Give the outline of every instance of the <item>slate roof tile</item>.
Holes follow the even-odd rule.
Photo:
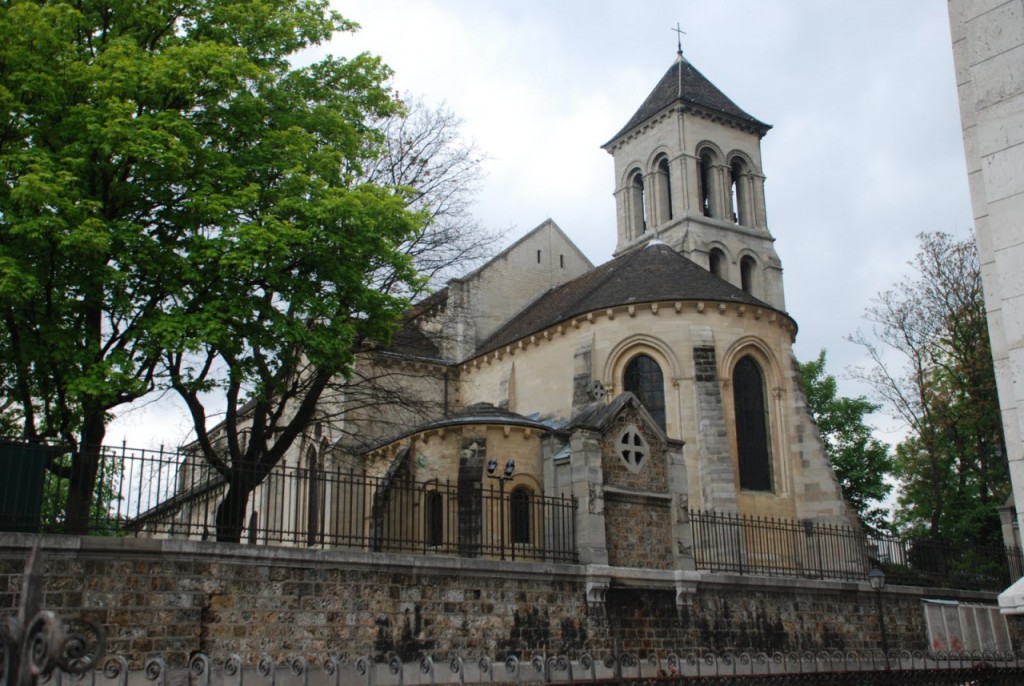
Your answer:
[[[505,425],[521,426],[541,431],[546,431],[550,428],[540,420],[518,414],[495,406],[488,403],[478,403],[464,407],[451,415],[408,428],[395,434],[376,441],[361,450],[364,454],[401,439],[421,432],[450,427],[478,424]]]
[[[623,305],[660,302],[696,301],[735,302],[775,311],[773,307],[709,272],[663,243],[652,243],[624,254],[562,286],[547,292],[498,330],[477,348],[476,355],[485,353],[579,315]]]
[[[770,129],[771,125],[763,123],[741,109],[685,59],[679,59],[672,65],[629,121],[605,146],[610,144],[669,106],[677,102],[723,114],[752,129],[762,136]],[[682,77],[680,90],[680,69]]]
[[[394,334],[390,343],[384,350],[401,355],[434,360],[441,360],[442,356],[440,349],[431,339],[420,330],[415,319],[406,316]]]

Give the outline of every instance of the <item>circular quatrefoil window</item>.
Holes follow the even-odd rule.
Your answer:
[[[620,453],[628,468],[632,471],[638,470],[648,454],[648,446],[645,440],[635,425],[629,425],[622,434],[619,440],[619,447]]]

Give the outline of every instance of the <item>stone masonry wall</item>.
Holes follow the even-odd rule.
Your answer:
[[[655,500],[639,495],[605,493],[605,513],[609,564],[615,566],[667,570],[672,569],[673,561],[671,532],[672,528],[670,500]]]
[[[783,653],[826,650],[859,651],[878,649],[881,640],[873,598],[868,591],[857,593],[822,590],[810,593],[800,589],[757,589],[738,587],[718,587],[699,590],[688,605],[676,611],[671,591],[612,590],[608,598],[609,622],[613,632],[634,645],[639,653],[653,652],[663,654],[676,650],[675,646],[702,646],[713,652]],[[906,641],[911,636],[925,636],[924,618],[919,597],[899,595],[886,600],[886,629],[890,637],[898,635],[906,637],[901,646],[922,651],[927,646],[917,641]]]
[[[315,662],[330,654],[415,657],[424,652],[435,655],[493,656],[565,653],[627,651],[644,657],[649,651],[862,649],[879,647],[873,592],[865,584],[695,574],[695,591],[682,608],[676,606],[670,573],[638,575],[641,589],[627,589],[630,580],[619,569],[603,603],[586,604],[588,568],[584,566],[372,554],[179,541],[45,536],[43,607],[70,617],[82,615],[106,626],[110,652],[126,656],[133,667],[158,653],[172,666],[184,664],[193,651],[203,651],[218,659],[235,652],[248,662],[265,652],[278,657],[300,654]],[[935,589],[886,589],[886,623],[892,648],[926,649],[920,598],[936,596]],[[0,617],[16,613],[25,562],[34,537],[0,533]],[[959,593],[961,601],[995,603],[994,594]],[[1021,627],[1013,623],[1015,648],[1021,647]]]
[[[605,436],[602,446],[602,469],[605,485],[640,491],[663,493],[668,492],[668,468],[664,442],[648,429],[635,409],[629,408],[619,416],[604,430]],[[622,455],[623,447],[632,447],[620,445],[623,433],[630,426],[639,431],[646,443],[647,455],[634,471],[628,469]]]
[[[309,550],[181,541],[104,538],[46,537],[43,542],[45,584],[43,606],[67,616],[82,616],[107,626],[109,652],[126,655],[134,666],[158,652],[171,664],[183,665],[195,650],[219,657],[236,652],[248,663],[263,655],[304,655],[315,661],[329,654],[417,657],[421,654],[531,654],[536,651],[580,652],[591,623],[578,566],[554,565]],[[0,617],[15,613],[31,537],[0,533]]]

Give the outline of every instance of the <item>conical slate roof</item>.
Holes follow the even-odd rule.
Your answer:
[[[477,403],[465,407],[447,417],[430,422],[415,429],[417,431],[421,431],[448,426],[471,424],[508,424],[524,426],[539,429],[547,429],[546,425],[536,419],[518,414],[495,406],[489,403]]]
[[[630,251],[543,295],[498,330],[478,347],[476,355],[485,353],[582,314],[630,304],[684,301],[736,302],[770,310],[774,308],[706,270],[661,242],[652,242],[643,248]]]
[[[406,428],[394,434],[375,441],[362,449],[362,453],[367,453],[411,435],[436,429],[466,425],[480,424],[520,426],[546,432],[551,428],[546,424],[532,417],[527,417],[495,406],[488,403],[477,403],[466,407],[448,416]]]
[[[735,104],[691,64],[680,55],[679,59],[673,64],[629,121],[605,146],[609,145],[631,130],[676,102],[693,107],[725,116],[735,124],[763,136],[771,127],[748,114]]]

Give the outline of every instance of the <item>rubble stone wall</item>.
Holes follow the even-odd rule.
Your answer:
[[[873,593],[866,584],[695,574],[679,605],[671,572],[615,569],[604,601],[587,604],[587,582],[610,568],[454,558],[390,555],[167,540],[49,536],[42,539],[44,562],[43,607],[67,617],[84,616],[106,626],[110,652],[126,656],[134,668],[158,653],[171,665],[183,665],[196,650],[220,660],[235,652],[248,663],[265,653],[281,658],[302,654],[315,663],[330,655],[416,658],[419,654],[505,657],[509,655],[604,653],[625,651],[638,655],[703,650],[728,651],[854,650],[877,649],[880,641]],[[921,597],[936,597],[936,589],[888,588],[884,595],[889,646],[917,650],[927,649]],[[23,582],[24,565],[36,537],[20,534],[0,534],[0,616],[16,614]],[[994,594],[960,592],[952,596],[965,602],[995,604]],[[1011,623],[1015,647],[1019,649],[1024,632]]]

